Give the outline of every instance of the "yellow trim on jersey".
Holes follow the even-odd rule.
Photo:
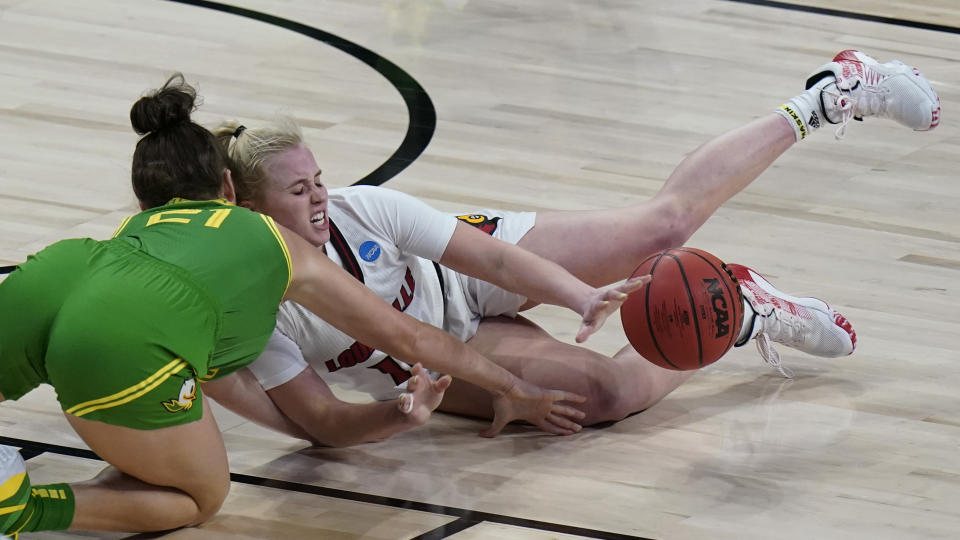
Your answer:
[[[69,408],[65,412],[79,417],[98,410],[115,407],[129,402],[149,392],[161,384],[171,376],[187,366],[187,362],[177,358],[140,383],[112,395],[82,403]]]
[[[111,237],[112,238],[116,238],[123,230],[129,223],[133,216],[129,216],[124,218],[121,223],[115,231]]]
[[[26,475],[26,471],[13,475],[0,486],[0,502],[14,495],[20,488]]]
[[[175,197],[170,200],[163,206],[174,204],[184,203],[199,202],[203,202],[203,200],[195,200],[178,197]],[[208,201],[216,202],[228,206],[236,206],[235,204],[226,199],[222,198],[217,198],[215,199],[211,199]]]
[[[287,282],[284,289],[284,296],[286,295],[286,291],[292,279],[293,274],[291,257],[287,246],[280,231],[277,228],[272,218],[263,214],[259,214],[276,238],[282,250],[286,260],[288,272]]]

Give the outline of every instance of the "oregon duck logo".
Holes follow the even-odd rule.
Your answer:
[[[462,221],[477,228],[488,235],[492,235],[495,231],[501,218],[497,217],[491,218],[485,215],[475,214],[456,215],[458,220]]]
[[[181,387],[179,397],[162,403],[168,412],[174,412],[187,411],[191,409],[196,398],[196,381],[192,378],[185,381]]]

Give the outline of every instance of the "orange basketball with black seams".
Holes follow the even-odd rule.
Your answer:
[[[674,248],[657,253],[644,260],[634,272],[634,276],[651,274],[652,280],[641,289],[631,294],[621,308],[621,318],[626,336],[635,350],[652,363],[671,370],[695,370],[715,362],[734,345],[743,321],[743,300],[739,284],[720,259],[705,251],[692,248]]]

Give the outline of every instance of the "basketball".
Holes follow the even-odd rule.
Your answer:
[[[694,370],[713,363],[729,350],[735,342],[743,320],[742,294],[737,280],[730,274],[721,260],[706,251],[686,247],[665,250],[649,257],[634,271],[633,276],[651,274],[651,280],[647,285],[631,294],[621,308],[621,318],[626,336],[634,349],[646,359],[661,367],[674,370]]]

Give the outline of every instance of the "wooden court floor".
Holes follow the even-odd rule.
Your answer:
[[[826,129],[791,150],[744,192],[725,204],[688,244],[759,270],[785,292],[823,297],[849,317],[859,334],[858,350],[852,357],[826,361],[779,349],[797,377],[788,382],[764,365],[752,347],[737,349],[646,412],[610,426],[559,439],[516,425],[494,440],[479,439],[480,421],[436,414],[428,425],[384,442],[345,449],[310,448],[216,408],[235,478],[222,513],[204,526],[160,535],[45,533],[24,538],[515,539],[575,538],[736,539],[897,539],[960,538],[960,344],[960,112],[960,7],[952,0],[820,0],[789,5],[719,0],[236,0],[232,11],[159,0],[0,0],[0,265],[15,264],[52,241],[75,236],[108,237],[122,218],[137,211],[127,178],[135,137],[126,115],[136,97],[181,70],[206,99],[197,118],[208,123],[232,117],[254,126],[281,112],[300,118],[330,185],[344,186],[369,177],[446,209],[608,209],[652,196],[682,157],[710,138],[768,112],[801,89],[807,73],[844,48],[858,48],[884,61],[895,57],[922,68],[940,94],[944,117],[938,130],[918,134],[883,121],[856,123],[838,143]],[[19,402],[0,405],[0,438],[22,448],[35,482],[79,481],[104,467],[68,427],[49,388],[40,388]],[[538,308],[531,316],[560,338],[571,341],[578,320],[559,309]],[[625,342],[615,320],[590,345],[611,354]]]

